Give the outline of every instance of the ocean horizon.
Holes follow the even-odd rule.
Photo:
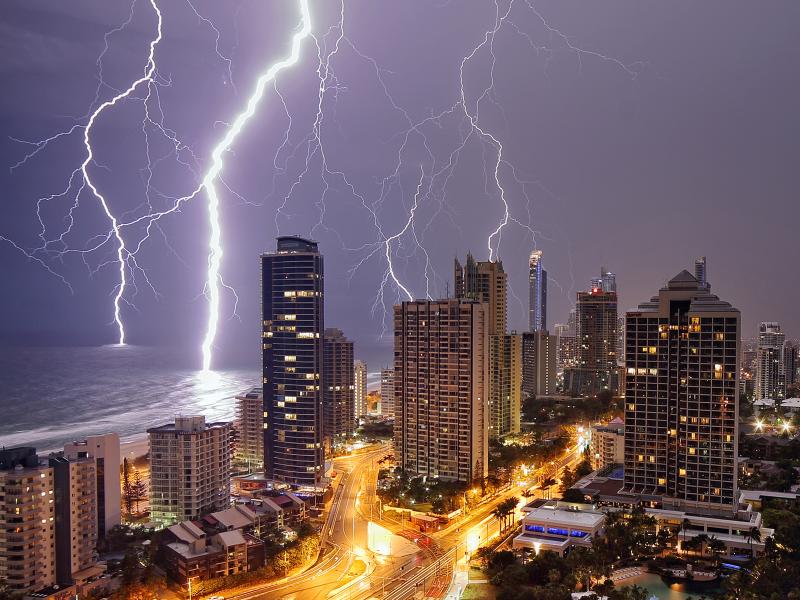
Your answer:
[[[260,384],[260,365],[224,367],[207,373],[197,369],[196,349],[108,345],[103,346],[53,347],[0,347],[0,400],[4,417],[0,423],[0,447],[35,446],[39,454],[62,449],[65,443],[92,435],[115,432],[123,442],[138,441],[146,437],[146,429],[174,421],[176,415],[204,415],[208,421],[228,421],[233,419],[235,396]],[[369,372],[368,380],[373,387],[379,379],[379,372]]]

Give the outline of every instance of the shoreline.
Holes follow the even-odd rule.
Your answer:
[[[130,461],[143,457],[149,452],[149,445],[148,438],[144,435],[141,437],[138,436],[135,438],[120,442],[120,464],[122,464],[123,459],[127,458]]]

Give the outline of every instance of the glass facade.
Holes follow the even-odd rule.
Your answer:
[[[276,252],[262,255],[262,321],[264,461],[265,475],[269,478],[296,485],[316,485],[324,474],[322,389],[324,312],[324,298],[323,260],[315,242],[295,237],[279,237]]]

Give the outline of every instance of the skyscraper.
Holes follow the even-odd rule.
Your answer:
[[[394,328],[395,448],[399,465],[409,473],[465,482],[486,477],[488,466],[488,364],[489,322],[486,304],[462,299],[408,301],[394,307]]]
[[[367,414],[367,365],[362,361],[358,360],[354,362],[354,404],[355,418],[358,419]]]
[[[324,338],[324,355],[322,380],[324,385],[323,394],[324,434],[331,447],[343,441],[354,433],[355,418],[354,397],[355,390],[354,377],[353,342],[347,339],[340,329],[325,329]]]
[[[531,253],[529,259],[529,331],[533,332],[547,329],[546,309],[547,307],[547,272],[543,269],[542,262],[542,250],[536,250]]]
[[[523,336],[514,332],[510,334],[489,336],[490,345],[489,352],[490,359],[489,404],[488,422],[490,439],[496,439],[510,434],[519,433],[522,398],[523,374]]]
[[[523,363],[522,384],[524,396],[548,396],[556,393],[556,372],[558,349],[558,336],[550,335],[547,331],[526,332],[522,336],[522,359]]]
[[[506,274],[501,261],[490,261],[476,262],[471,254],[467,254],[466,264],[462,267],[456,258],[455,263],[455,297],[476,300],[487,304],[489,323],[489,335],[501,335],[506,332],[507,312]]]
[[[768,399],[786,399],[786,380],[785,335],[777,322],[764,322],[760,324],[756,360],[755,400]]]
[[[486,304],[489,318],[489,354],[488,358],[489,394],[489,414],[488,421],[490,440],[518,431],[512,423],[519,421],[510,417],[519,413],[521,398],[521,378],[508,370],[521,364],[521,340],[513,339],[506,334],[507,306],[507,276],[500,261],[476,262],[469,253],[464,267],[456,259],[454,281],[456,298],[474,300]]]
[[[694,266],[694,275],[700,285],[707,287],[708,285],[707,279],[706,260],[706,256],[696,258]]]
[[[708,288],[687,271],[681,271],[653,298],[626,316],[625,462],[623,491],[661,502],[664,507],[703,513],[734,512],[737,505],[737,472],[740,312],[709,292]]]
[[[565,371],[565,387],[575,394],[584,395],[593,395],[604,389],[614,390],[616,386],[617,354],[617,297],[616,292],[593,287],[589,292],[578,292],[576,310],[577,332],[577,347],[576,366]]]
[[[295,485],[316,486],[324,475],[322,390],[324,311],[323,293],[324,289],[323,259],[315,242],[298,237],[285,236],[277,238],[277,252],[261,255],[262,276],[264,461],[265,477]]]
[[[395,414],[395,403],[394,398],[395,394],[394,379],[394,369],[385,368],[381,370],[380,395],[380,414],[387,418],[394,418]]]
[[[206,514],[228,508],[230,504],[230,471],[231,459],[230,448],[231,422],[206,423],[204,416],[180,416],[172,423],[148,429],[150,464],[150,495],[151,521],[159,527],[169,526],[179,521],[196,519]]]
[[[615,274],[607,270],[606,267],[601,267],[600,277],[591,278],[590,289],[606,292],[617,292],[616,279]]]

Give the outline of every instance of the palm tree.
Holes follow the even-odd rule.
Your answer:
[[[684,518],[680,525],[680,530],[683,535],[683,544],[684,556],[686,553],[686,534],[688,529],[690,525],[690,521],[688,518]]]
[[[726,549],[725,543],[720,540],[715,536],[711,536],[708,546],[711,553],[715,560],[715,562],[719,562],[719,555],[723,553]]]
[[[704,533],[701,533],[693,539],[694,542],[698,548],[700,553],[701,557],[705,555],[705,550],[704,546],[710,539],[708,535]]]
[[[542,489],[547,491],[549,497],[549,489],[558,482],[551,476],[547,476],[542,482]]]
[[[759,528],[754,526],[749,529],[745,534],[745,537],[748,541],[750,549],[751,558],[754,558],[753,549],[753,542],[760,543],[762,539],[761,533]]]

